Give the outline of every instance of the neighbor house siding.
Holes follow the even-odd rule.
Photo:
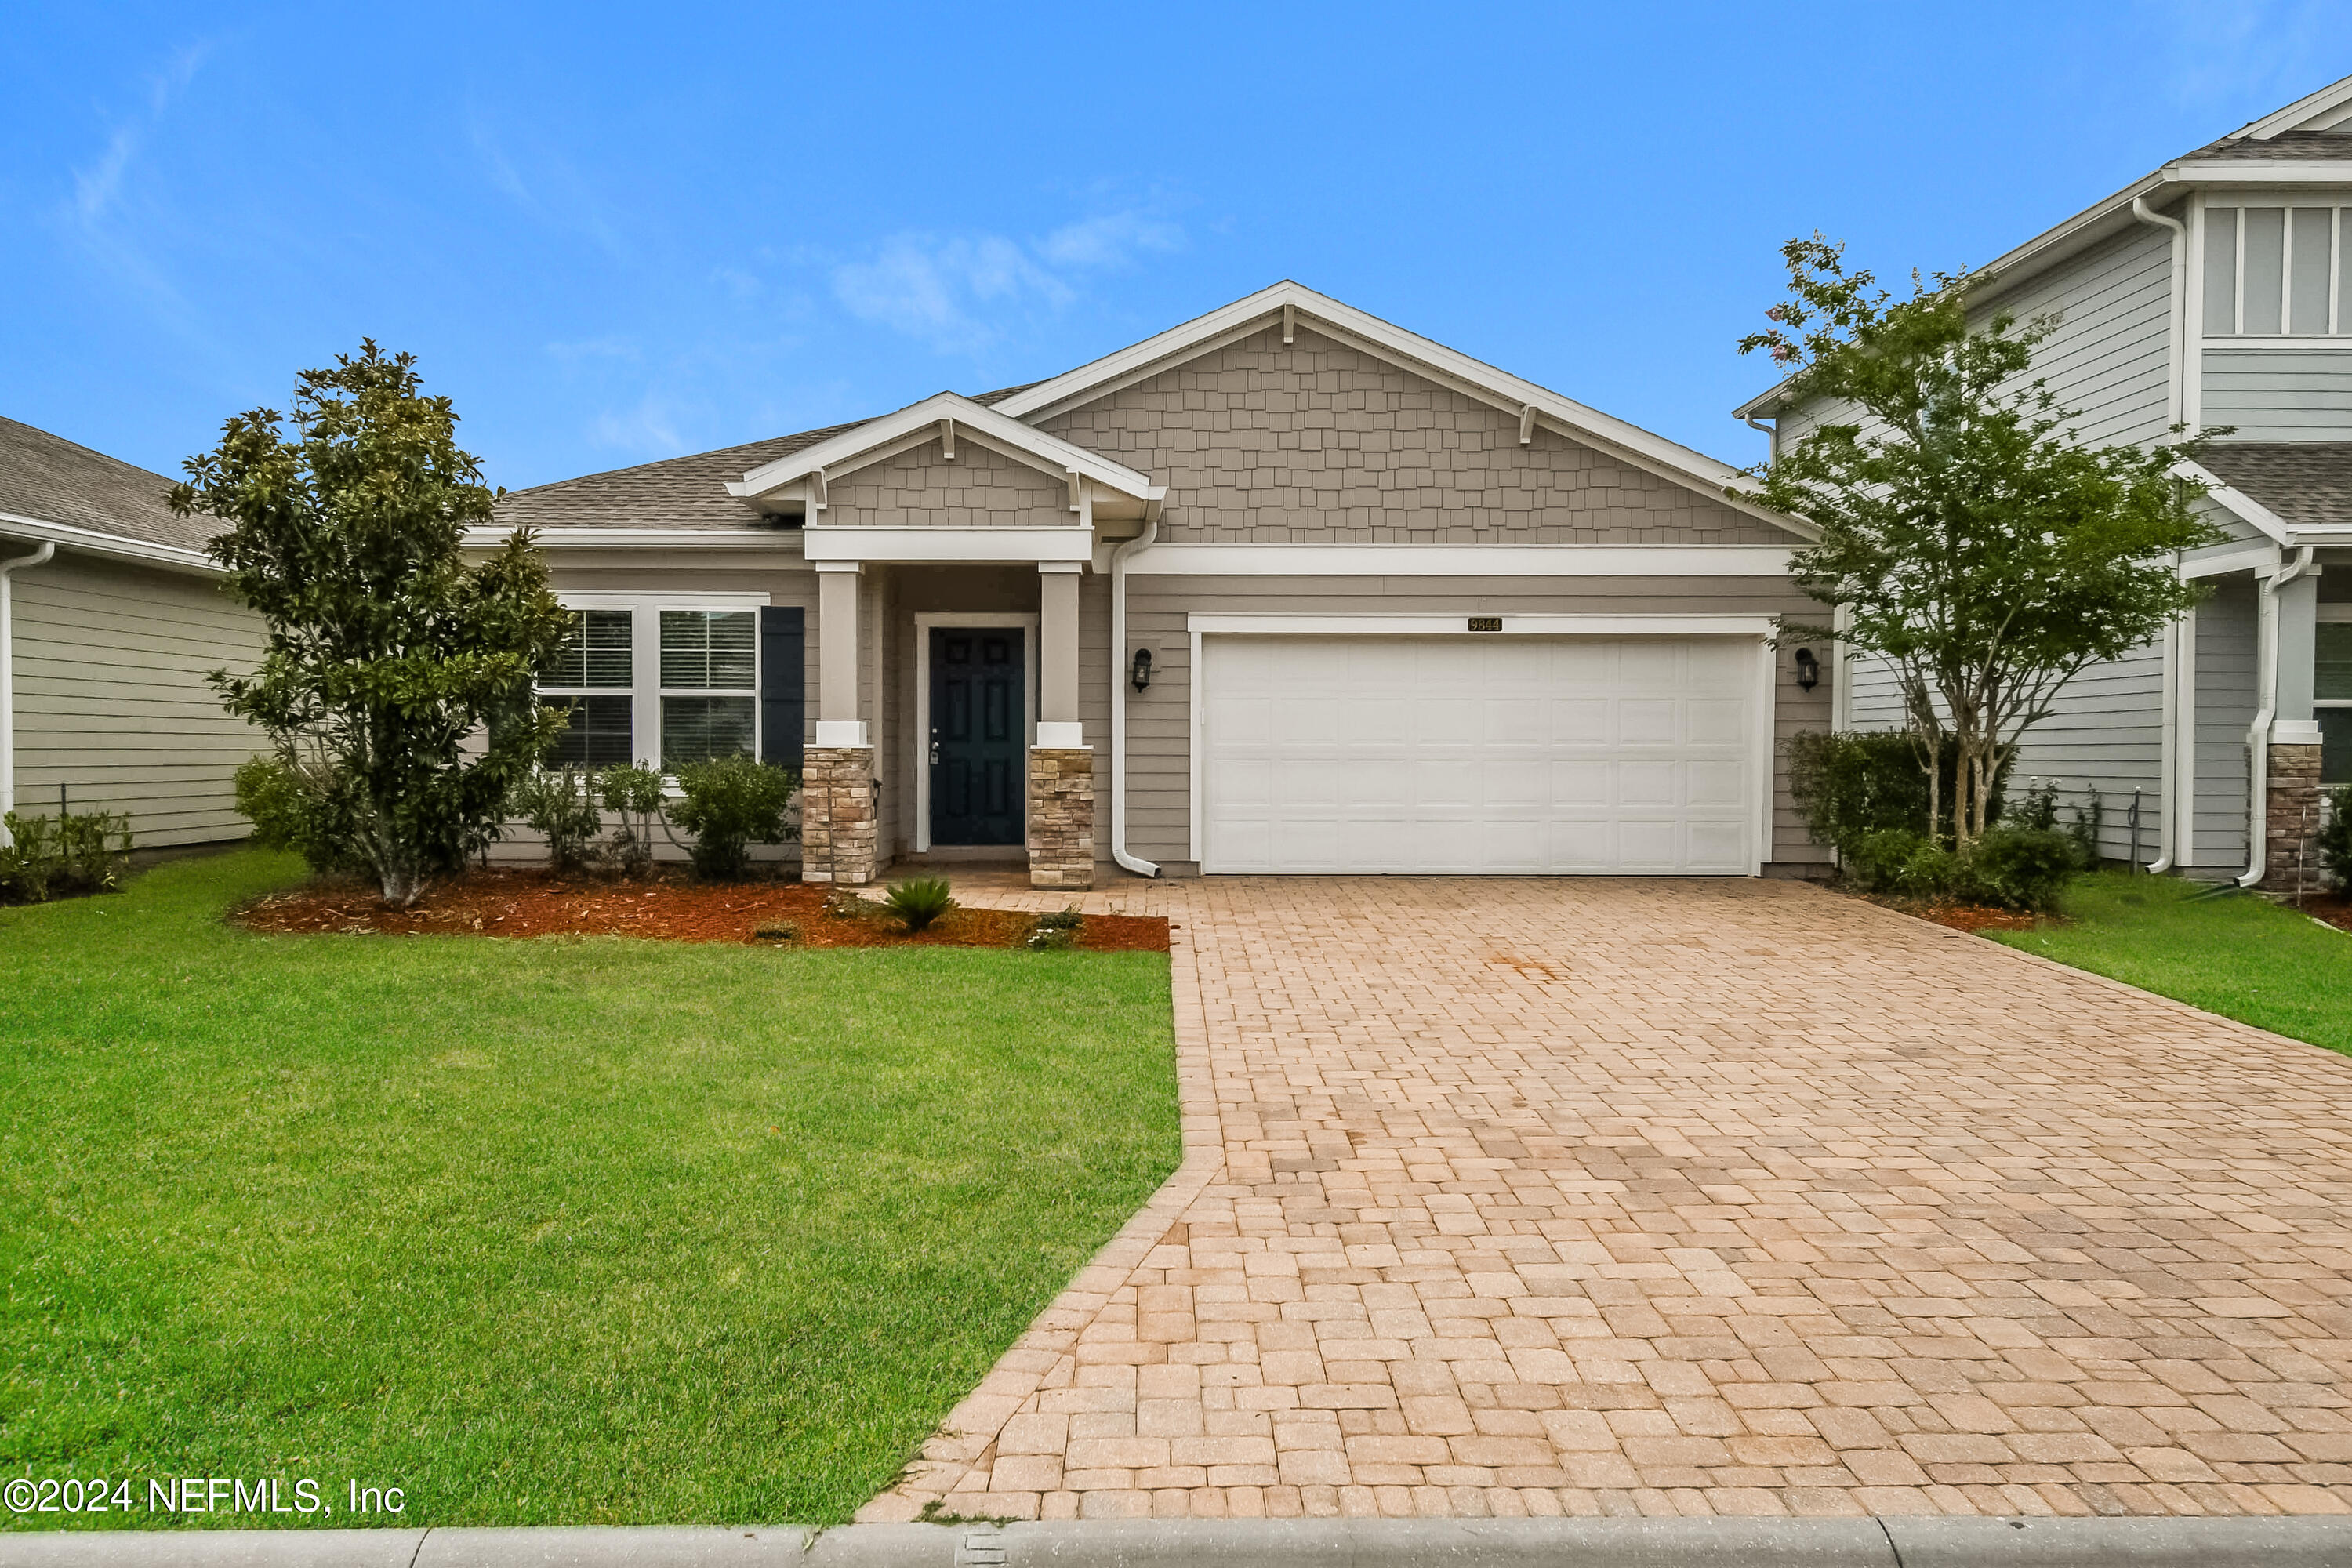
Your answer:
[[[2352,348],[2217,345],[2210,341],[2203,349],[2202,416],[2205,425],[2236,426],[2231,439],[2256,441],[2352,441]]]
[[[2140,444],[2158,440],[2166,434],[2170,342],[2171,240],[2169,231],[2140,224],[1989,301],[1979,319],[1995,309],[2013,314],[2022,325],[2040,316],[2056,318],[2048,336],[2035,351],[2031,376],[2042,379],[2060,406],[2081,416],[2073,427],[2084,445]]]
[[[1787,583],[1770,579],[1442,579],[1360,576],[1310,577],[1129,577],[1128,647],[1150,647],[1156,668],[1150,691],[1129,699],[1129,847],[1150,860],[1190,865],[1192,644],[1186,618],[1192,613],[1328,614],[1641,614],[1806,616],[1811,602]],[[1785,744],[1790,734],[1828,725],[1827,685],[1806,693],[1794,684],[1793,648],[1777,650],[1773,837],[1764,858],[1783,867],[1823,865],[1828,852],[1811,843],[1787,794]],[[1107,689],[1107,668],[1094,678]]]
[[[100,810],[128,815],[137,846],[152,847],[242,839],[251,828],[235,808],[232,775],[237,765],[264,747],[258,731],[227,713],[205,678],[211,670],[249,671],[261,651],[261,622],[229,598],[213,579],[110,562],[68,552],[14,576],[16,783],[19,812],[48,816],[57,810],[60,785],[74,813]]]
[[[2249,763],[2247,737],[2257,706],[2255,663],[2256,621],[2255,592],[2251,574],[2219,579],[2214,595],[2197,609],[2196,639],[2197,691],[2194,858],[2189,864],[2191,876],[2216,877],[2243,872],[2247,859]]]
[[[1540,426],[1522,447],[1517,416],[1300,326],[1289,346],[1272,327],[1041,422],[1043,429],[1150,474],[1168,486],[1163,542],[1790,543],[1789,531],[1739,511],[1701,487],[1668,480]]]

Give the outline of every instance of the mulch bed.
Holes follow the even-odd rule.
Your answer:
[[[2330,894],[2305,895],[2301,900],[2284,900],[2284,906],[2342,930],[2352,931],[2352,900],[2341,894]]]
[[[1976,905],[1925,902],[1919,900],[1856,893],[1849,894],[1914,917],[1964,931],[1978,933],[1989,931],[2031,931],[2051,917],[2040,917],[2029,912]]]
[[[433,885],[417,906],[402,911],[382,909],[372,889],[348,882],[324,882],[264,898],[238,911],[235,918],[250,931],[271,933],[478,934],[497,937],[604,935],[792,947],[888,947],[916,945],[1006,948],[1024,943],[1035,928],[1034,913],[960,906],[921,933],[909,933],[869,899],[860,899],[855,914],[828,913],[835,889],[790,880],[706,885],[667,873],[640,881],[564,879],[541,870],[489,869]],[[1167,952],[1171,926],[1163,917],[1087,914],[1072,944],[1078,950]],[[761,937],[760,927],[792,926],[790,938]]]

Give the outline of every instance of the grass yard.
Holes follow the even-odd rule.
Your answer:
[[[1180,1160],[1165,956],[948,949],[793,952],[599,939],[251,935],[222,922],[225,909],[299,875],[289,858],[247,852],[163,866],[116,896],[0,911],[0,1477],[188,1478],[317,1479],[334,1516],[7,1515],[10,1524],[838,1522],[889,1481],[939,1420]],[[404,1489],[403,1515],[354,1521],[343,1508],[349,1482]]]
[[[2352,934],[2320,924],[2306,915],[2245,893],[2198,899],[2199,884],[2114,871],[2084,878],[2066,900],[2071,923],[2030,931],[1986,932],[1991,939],[2281,1034],[2352,1054]]]

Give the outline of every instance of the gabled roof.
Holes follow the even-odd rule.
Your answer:
[[[1145,475],[961,395],[944,391],[908,406],[854,426],[777,458],[727,483],[729,494],[752,503],[828,471],[849,471],[880,458],[909,437],[929,438],[950,424],[961,434],[1058,477],[1075,473],[1139,503],[1155,500],[1164,492]]]
[[[0,417],[0,534],[46,540],[89,552],[211,571],[204,546],[222,528],[216,519],[174,514],[165,499],[173,480],[16,420]]]
[[[2135,202],[2156,207],[2179,200],[2189,188],[2202,184],[2352,181],[2352,77],[2347,77],[2172,161],[1980,267],[1973,274],[1990,298],[2023,282],[2085,248],[2136,225]],[[1780,405],[1789,382],[1785,379],[1732,410],[1734,418],[1768,414]]]
[[[1701,491],[1801,536],[1810,536],[1801,524],[1727,492],[1747,490],[1753,482],[1734,467],[1416,334],[1291,280],[1284,280],[1183,324],[1008,396],[1000,405],[1007,415],[1035,421],[1048,418],[1259,331],[1274,321],[1300,322],[1525,419],[1541,421],[1579,441],[1602,448],[1637,468]]]

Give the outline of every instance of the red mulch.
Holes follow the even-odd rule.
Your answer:
[[[492,869],[435,884],[415,907],[404,910],[383,910],[371,889],[349,883],[320,883],[261,899],[236,913],[247,929],[268,933],[359,932],[498,936],[606,935],[794,947],[869,947],[924,945],[1005,948],[1021,944],[1034,929],[1035,915],[1023,911],[959,907],[923,932],[910,934],[868,898],[853,916],[828,915],[829,887],[785,881],[709,885],[667,875],[643,881],[563,879],[541,870]],[[1161,917],[1087,914],[1073,945],[1086,951],[1169,951],[1170,922]],[[758,937],[756,928],[776,924],[794,926],[797,935],[782,940]]]
[[[1936,903],[1884,896],[1852,893],[1848,894],[1933,923],[1972,933],[1989,931],[2026,931],[2035,929],[2040,921],[2046,918],[2011,910],[1964,904]]]
[[[2301,900],[2287,900],[2285,906],[2342,930],[2352,931],[2352,900],[2339,894],[2307,895]]]

